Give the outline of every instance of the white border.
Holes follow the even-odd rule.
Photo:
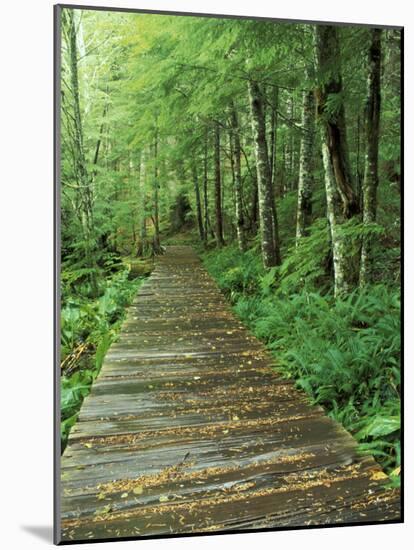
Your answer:
[[[1,109],[0,126],[2,161],[0,165],[1,181],[1,270],[1,310],[1,404],[2,408],[0,438],[2,443],[0,498],[3,510],[1,539],[4,547],[10,549],[50,544],[44,539],[52,525],[52,415],[53,283],[52,210],[53,97],[52,46],[53,2],[49,0],[10,0],[2,6],[0,39],[1,65]],[[413,226],[408,205],[414,205],[413,152],[413,35],[414,25],[409,3],[402,0],[385,1],[349,0],[341,3],[328,0],[287,0],[271,3],[264,0],[154,0],[77,1],[78,4],[299,19],[405,25],[406,77],[405,107],[406,115],[406,281],[414,280],[412,246]],[[213,548],[238,549],[259,544],[265,549],[275,547],[332,549],[371,548],[388,550],[393,547],[407,548],[409,537],[414,540],[412,499],[410,495],[414,482],[411,468],[406,470],[406,525],[377,526],[297,531],[118,543],[124,548],[139,544],[141,548]],[[414,388],[410,336],[413,332],[414,293],[406,286],[406,466],[413,464],[413,400],[409,395]],[[114,543],[105,543],[105,549],[112,548]],[[82,546],[98,549],[100,544]]]

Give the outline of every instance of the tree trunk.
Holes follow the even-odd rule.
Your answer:
[[[278,195],[282,198],[285,196],[288,190],[287,187],[287,156],[286,151],[287,153],[287,148],[286,144],[283,144],[282,155],[281,171],[280,180],[280,184],[279,189],[280,191]]]
[[[133,216],[132,226],[133,246],[133,251],[132,253],[136,252],[138,246],[139,248],[139,240],[137,235],[136,224],[137,220],[139,228],[139,212],[141,205],[142,200],[140,183],[141,179],[141,150],[137,150],[136,168],[137,188],[137,192],[134,196],[138,198],[137,199],[136,209],[137,217]]]
[[[89,277],[91,285],[91,291],[94,296],[98,293],[95,266],[94,253],[96,246],[94,235],[93,212],[93,196],[91,180],[88,172],[84,148],[82,120],[80,107],[77,42],[75,12],[71,10],[67,10],[69,42],[68,44],[69,54],[70,76],[72,99],[74,138],[73,150],[75,171],[78,181],[78,193],[80,201],[80,215],[83,233],[85,262],[90,271]]]
[[[208,243],[208,231],[211,226],[209,217],[208,198],[208,132],[207,127],[205,131],[204,164],[203,191],[204,191],[204,241],[206,247]],[[212,238],[214,238],[214,232],[211,230]]]
[[[93,165],[96,167],[98,163],[99,155],[101,147],[101,145],[104,133],[105,122],[105,118],[107,114],[108,107],[108,103],[106,102],[104,106],[102,117],[102,120],[100,128],[99,135],[96,145],[95,150],[93,161]],[[95,167],[92,174],[92,178],[93,180],[96,176],[96,168]]]
[[[345,238],[341,227],[350,217],[358,212],[358,201],[351,182],[346,137],[345,112],[341,97],[342,93],[342,82],[340,68],[340,53],[336,26],[316,25],[314,34],[317,75],[319,83],[316,91],[318,122],[321,132],[322,150],[325,175],[325,183],[327,203],[327,211],[330,229],[332,245],[334,270],[334,291],[336,296],[348,293],[354,282],[355,277],[353,264],[355,259],[350,247],[349,239]],[[328,109],[326,104],[329,98],[330,104]]]
[[[366,133],[366,149],[363,188],[363,222],[365,227],[376,222],[378,175],[378,159],[381,89],[381,29],[371,29],[371,42],[368,57],[368,67],[367,90],[365,121]],[[364,286],[372,281],[373,269],[372,236],[365,234],[363,240],[361,254],[360,279],[360,285]]]
[[[269,168],[263,111],[262,100],[258,83],[252,80],[248,80],[248,87],[251,116],[251,120],[255,152],[258,184],[259,214],[263,263],[266,268],[278,265],[280,264],[280,254],[277,221],[274,217],[273,198]]]
[[[392,116],[393,124],[400,125],[401,121],[401,108],[403,107],[401,98],[403,83],[402,79],[403,57],[403,33],[402,29],[388,29],[383,31],[383,39],[382,48],[383,52],[382,85],[383,94],[386,102],[390,102],[390,111],[392,111]],[[395,146],[391,155],[386,159],[381,159],[381,167],[384,179],[388,181],[390,185],[401,193],[401,152],[402,146],[400,133],[397,129],[398,134],[395,137]]]
[[[236,110],[233,104],[231,114],[232,130],[231,137],[233,138],[232,155],[232,162],[234,169],[234,195],[236,219],[237,240],[240,251],[245,252],[246,248],[245,225],[244,220],[242,200],[242,189],[241,166],[241,151],[238,119]]]
[[[351,287],[351,283],[349,273],[349,260],[346,247],[346,242],[342,234],[340,225],[344,221],[341,214],[342,206],[341,198],[338,192],[332,165],[329,149],[322,135],[322,151],[325,176],[325,182],[327,206],[327,215],[330,231],[333,261],[334,275],[334,295],[337,297],[348,293]]]
[[[202,242],[204,238],[204,232],[202,212],[199,185],[197,169],[196,163],[194,160],[192,163],[192,169],[194,188],[196,203],[197,220],[199,233]]]
[[[146,165],[145,150],[142,150],[140,157],[139,184],[139,191],[141,208],[140,219],[140,236],[139,243],[137,249],[137,256],[143,257],[147,255],[148,251],[147,226],[147,214],[146,210],[147,206],[146,191],[145,187],[146,179]]]
[[[277,115],[279,90],[276,88],[274,93],[273,106],[271,116],[271,123],[270,138],[271,142],[270,153],[270,173],[273,191],[275,196],[280,196],[276,184],[277,153],[277,129],[278,119]]]
[[[251,206],[251,212],[250,216],[251,222],[251,232],[253,235],[257,235],[258,225],[259,209],[258,204],[259,202],[258,193],[257,171],[252,177],[252,183]]]
[[[154,176],[153,189],[154,211],[154,234],[153,243],[154,253],[157,254],[161,252],[160,238],[159,219],[159,192],[158,169],[158,131],[157,127],[155,131],[154,142]]]
[[[300,151],[299,179],[298,188],[297,218],[296,233],[296,245],[298,245],[300,238],[306,236],[308,228],[311,222],[312,210],[313,170],[313,159],[314,153],[313,149],[314,139],[314,122],[315,118],[314,107],[314,96],[313,91],[304,91],[302,102],[302,131]]]
[[[286,147],[286,161],[287,165],[286,174],[286,191],[292,191],[294,187],[294,176],[295,178],[294,169],[294,139],[292,125],[293,125],[294,111],[293,95],[290,92],[287,101],[287,117],[290,122],[287,132],[288,132]]]
[[[223,228],[222,206],[221,185],[221,177],[220,154],[220,132],[219,125],[216,121],[214,128],[214,155],[215,177],[215,198],[216,234],[216,244],[219,248],[224,245]]]
[[[361,157],[361,151],[363,147],[361,147],[362,140],[361,129],[361,118],[358,113],[357,120],[357,128],[356,143],[355,180],[356,184],[355,185],[356,189],[355,190],[357,197],[359,208],[362,211],[362,176],[360,167],[361,161],[360,163]]]
[[[336,184],[343,206],[343,214],[348,219],[359,212],[358,201],[352,182],[348,152],[345,117],[345,110],[342,98],[342,81],[340,65],[340,51],[336,26],[326,25],[317,25],[315,29],[315,35],[316,57],[319,75],[322,83],[317,90],[317,108],[320,121],[323,125]],[[331,102],[327,109],[327,100]]]

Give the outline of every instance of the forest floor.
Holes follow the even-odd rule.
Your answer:
[[[62,489],[61,510],[62,540],[138,536],[305,525],[399,520],[399,491],[386,488],[388,478],[373,459],[358,452],[356,442],[342,426],[326,416],[323,408],[309,404],[309,398],[275,369],[275,360],[233,314],[226,300],[190,246],[168,246],[166,254],[157,257],[154,271],[142,285],[129,309],[118,340],[111,345],[90,395],[86,397],[62,458]]]

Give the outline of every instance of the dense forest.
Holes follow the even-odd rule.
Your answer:
[[[359,440],[361,452],[373,454],[398,484],[400,455],[400,131],[401,31],[393,29],[287,23],[259,20],[190,17],[62,9],[61,110],[61,279],[62,439],[64,443],[82,402],[101,366],[106,351],[116,336],[125,310],[155,259],[170,243],[191,243],[241,318],[274,354],[275,366],[346,427]]]

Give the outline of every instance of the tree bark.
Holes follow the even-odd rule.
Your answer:
[[[221,181],[220,151],[220,132],[219,125],[216,121],[214,128],[214,156],[215,178],[215,198],[216,234],[216,244],[219,248],[224,245],[223,228],[222,206]]]
[[[155,131],[154,142],[154,171],[153,190],[154,212],[154,237],[153,241],[154,253],[157,254],[161,252],[160,238],[159,217],[159,192],[158,169],[158,130],[156,127]]]
[[[205,131],[204,154],[204,175],[203,179],[204,203],[204,241],[206,247],[208,243],[208,231],[211,226],[209,217],[208,196],[208,132],[207,127]],[[212,238],[214,238],[214,232],[211,230]]]
[[[308,228],[311,222],[312,210],[313,170],[313,161],[314,153],[313,149],[314,139],[314,122],[315,118],[314,105],[314,95],[313,91],[303,91],[302,104],[302,131],[300,151],[299,177],[298,190],[296,237],[296,245],[298,245],[300,239],[308,234]]]
[[[361,162],[361,151],[363,148],[362,141],[363,143],[363,137],[361,134],[361,118],[358,113],[357,120],[356,147],[355,176],[355,190],[357,197],[359,208],[362,212],[362,176],[360,166]]]
[[[135,171],[137,180],[137,192],[134,196],[137,197],[136,211],[137,213],[137,219],[133,216],[132,226],[133,248],[136,255],[137,249],[139,246],[139,240],[137,237],[136,222],[138,222],[138,228],[139,226],[139,212],[141,205],[141,190],[140,186],[141,174],[141,150],[137,150],[136,167]],[[131,160],[131,170],[134,165]]]
[[[192,163],[192,171],[194,188],[196,203],[197,221],[200,239],[202,242],[204,239],[204,235],[203,218],[202,213],[200,193],[198,177],[196,162],[194,160]]]
[[[317,25],[315,29],[315,37],[316,59],[320,84],[317,89],[317,108],[319,119],[323,126],[325,135],[324,139],[327,144],[331,161],[337,189],[340,195],[343,207],[343,213],[346,218],[350,218],[359,212],[358,199],[354,189],[351,175],[348,151],[345,116],[345,110],[342,98],[342,79],[340,65],[340,54],[337,27],[329,25]]]
[[[137,249],[137,255],[142,257],[147,255],[149,247],[148,248],[147,229],[147,214],[146,210],[147,206],[147,202],[145,185],[146,181],[146,163],[145,150],[142,150],[140,157],[139,184],[139,189],[141,209],[140,218],[140,236],[139,243]]]
[[[381,92],[381,29],[371,29],[371,42],[368,55],[368,66],[367,89],[365,120],[366,136],[366,149],[363,188],[363,220],[364,226],[368,227],[376,221],[377,205],[378,170],[378,159],[380,116]],[[374,261],[372,250],[373,241],[372,236],[365,234],[363,238],[361,253],[360,282],[361,287],[372,282]]]
[[[287,148],[286,144],[283,144],[282,157],[281,169],[280,184],[279,188],[280,190],[279,196],[282,198],[285,196],[288,190],[287,177]]]
[[[274,219],[273,196],[269,168],[263,111],[262,99],[257,81],[249,80],[248,87],[251,116],[251,121],[255,151],[258,185],[259,213],[261,239],[262,255],[263,263],[266,268],[279,265],[281,260],[280,254],[277,219]]]
[[[353,262],[355,258],[345,237],[341,227],[347,220],[358,212],[358,201],[352,185],[349,164],[346,137],[345,112],[342,100],[342,82],[340,66],[340,53],[336,26],[316,25],[314,31],[315,54],[318,83],[316,93],[318,122],[321,134],[323,161],[325,173],[325,183],[327,203],[327,213],[330,229],[333,255],[334,275],[334,291],[336,297],[345,294],[351,289],[355,279]]]
[[[251,211],[250,218],[251,222],[250,227],[252,235],[257,235],[258,225],[259,211],[258,202],[259,204],[258,193],[257,170],[256,173],[252,175],[252,181],[251,204]]]
[[[287,104],[287,117],[290,122],[288,129],[288,134],[286,146],[286,155],[287,171],[286,169],[287,181],[286,190],[291,192],[294,188],[294,176],[295,178],[294,169],[294,137],[292,128],[294,115],[294,109],[293,94],[289,93]]]
[[[108,107],[108,103],[105,103],[102,116],[102,120],[100,128],[99,135],[96,145],[95,150],[93,161],[93,165],[96,167],[97,166],[99,157],[99,154],[101,146],[103,135],[105,123],[105,118],[107,113]],[[93,171],[92,177],[94,178],[96,175],[96,168]]]
[[[274,196],[279,196],[278,190],[276,185],[276,181],[277,155],[277,131],[278,119],[277,115],[279,90],[276,87],[274,94],[272,110],[271,117],[271,123],[270,138],[271,142],[270,153],[270,174],[272,183],[272,187],[274,191]]]
[[[90,281],[92,294],[96,295],[98,291],[97,285],[94,254],[96,247],[94,234],[93,213],[93,199],[92,184],[90,176],[88,172],[84,147],[82,119],[81,115],[79,87],[77,35],[75,17],[75,12],[67,9],[66,13],[68,29],[68,43],[73,116],[72,118],[73,122],[74,138],[73,150],[75,173],[79,183],[78,190],[80,209],[80,217],[82,226],[84,245],[85,262],[90,271],[89,277]]]
[[[338,297],[349,292],[351,287],[351,282],[349,274],[349,259],[347,255],[346,242],[341,232],[341,224],[344,221],[341,215],[342,205],[341,198],[338,192],[332,165],[329,148],[326,142],[322,138],[322,152],[325,177],[325,183],[327,206],[327,216],[330,230],[334,275],[334,296]]]
[[[234,105],[232,105],[231,119],[232,127],[231,137],[233,141],[232,152],[232,162],[234,170],[234,195],[236,219],[237,240],[240,251],[243,252],[246,250],[246,244],[245,227],[242,200],[242,189],[241,166],[241,151],[238,119],[236,110]]]

